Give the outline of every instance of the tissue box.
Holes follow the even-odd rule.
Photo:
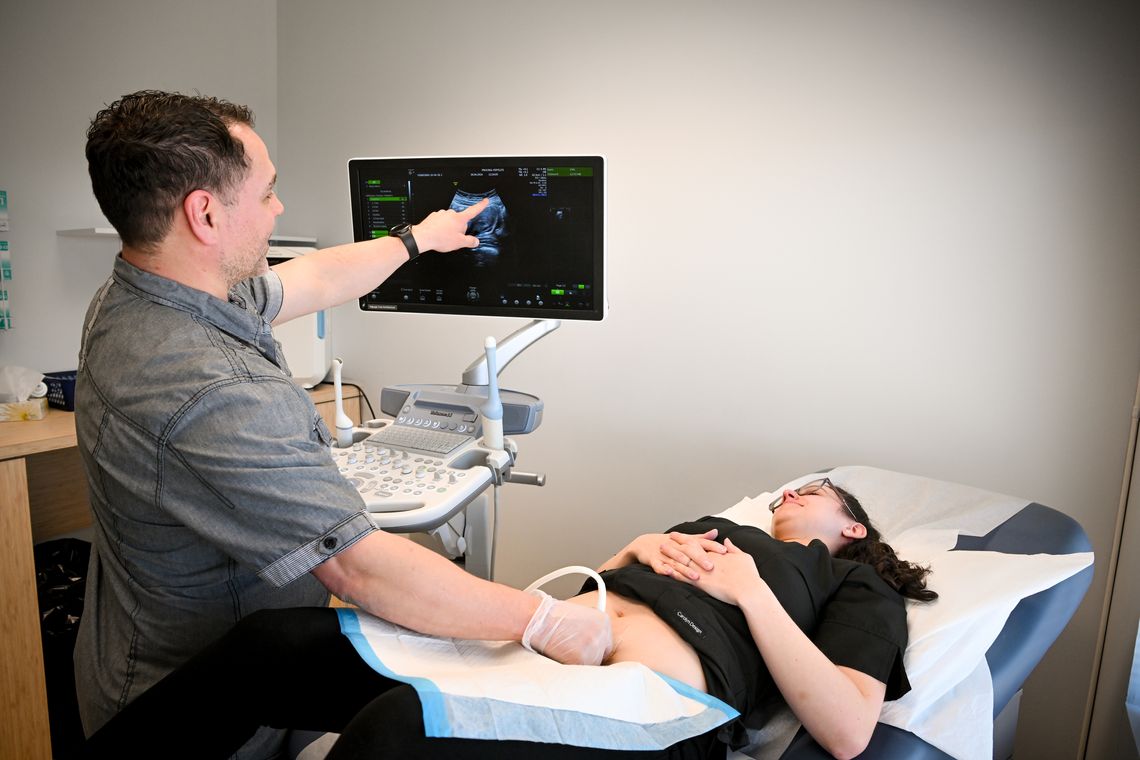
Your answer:
[[[19,402],[0,403],[0,422],[11,421],[34,420],[42,419],[46,416],[48,406],[46,397]]]

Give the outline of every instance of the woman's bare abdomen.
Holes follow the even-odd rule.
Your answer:
[[[611,620],[615,647],[612,653],[602,664],[631,661],[642,663],[651,669],[703,691],[707,690],[702,668],[697,652],[646,605],[610,592],[606,596],[606,612]],[[598,593],[594,591],[571,598],[573,603],[596,607]]]

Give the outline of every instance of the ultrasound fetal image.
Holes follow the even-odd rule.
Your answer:
[[[449,208],[455,211],[462,211],[486,198],[490,199],[487,208],[472,220],[468,229],[469,234],[479,237],[479,245],[470,250],[481,257],[498,257],[509,232],[507,227],[509,218],[507,209],[496,189],[480,193],[474,193],[461,190],[456,191]]]

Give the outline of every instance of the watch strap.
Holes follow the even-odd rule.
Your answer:
[[[409,255],[409,261],[416,259],[420,254],[417,243],[414,238],[410,224],[402,224],[390,229],[389,233],[398,237],[403,243],[406,248]]]

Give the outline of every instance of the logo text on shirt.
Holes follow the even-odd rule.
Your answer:
[[[681,611],[677,609],[676,613],[677,617],[684,621],[697,635],[703,635],[703,630]]]

